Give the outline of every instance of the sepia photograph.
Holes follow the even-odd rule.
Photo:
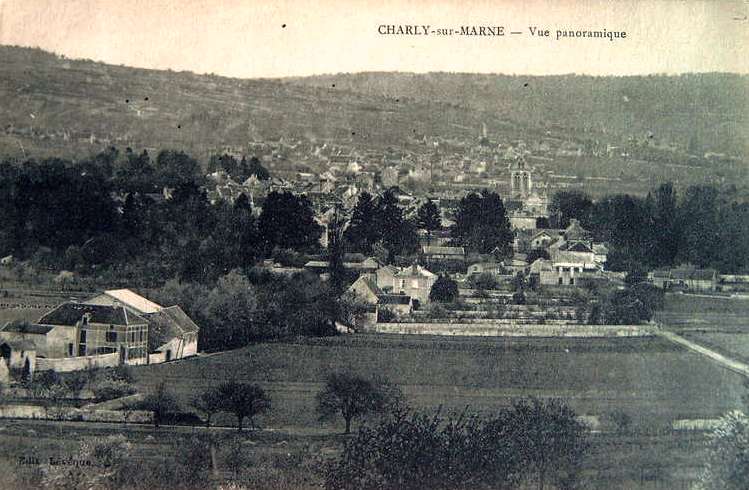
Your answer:
[[[745,0],[380,0],[0,0],[0,489],[96,490],[531,490],[606,489],[745,490],[749,488],[749,1]]]

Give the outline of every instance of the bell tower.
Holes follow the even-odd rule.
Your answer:
[[[532,177],[531,170],[522,156],[521,156],[510,165],[511,181],[511,193],[513,197],[527,197],[531,194],[532,188]]]

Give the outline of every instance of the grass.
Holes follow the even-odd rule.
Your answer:
[[[749,333],[702,332],[698,331],[692,331],[682,334],[687,338],[700,344],[723,353],[735,359],[749,364]]]
[[[742,377],[658,338],[622,339],[512,339],[508,338],[476,339],[454,339],[381,335],[358,335],[328,339],[308,339],[295,342],[263,343],[235,351],[161,365],[134,368],[140,390],[148,391],[164,380],[185,406],[195,393],[222,380],[231,378],[261,384],[272,397],[273,409],[259,420],[262,427],[334,429],[338,426],[319,423],[315,414],[314,396],[322,387],[326,374],[332,370],[351,368],[366,374],[381,374],[401,386],[408,400],[416,407],[434,409],[441,405],[448,409],[460,410],[467,405],[478,411],[491,411],[521,396],[562,397],[579,413],[604,418],[615,409],[626,411],[639,426],[666,426],[674,419],[715,417],[738,406],[742,390]]]
[[[675,331],[696,329],[702,331],[725,332],[749,332],[749,299],[743,299],[672,294],[667,294],[665,300],[665,305],[663,310],[657,313],[656,319],[669,328]]]

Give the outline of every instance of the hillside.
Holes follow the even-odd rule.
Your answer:
[[[367,73],[330,75],[293,79],[294,83],[306,86],[326,87],[331,86],[367,95],[410,97],[416,101],[446,101],[455,105],[493,113],[526,126],[562,129],[582,137],[609,137],[622,141],[629,137],[642,138],[651,133],[662,141],[701,152],[724,152],[746,155],[749,148],[749,77],[730,74],[697,74],[677,76],[598,77],[570,75],[544,77],[446,73],[412,74],[371,72]]]
[[[251,141],[304,138],[316,144],[331,141],[364,150],[389,147],[424,150],[420,135],[475,141],[484,124],[491,139],[501,142],[520,137],[532,139],[551,130],[556,137],[597,141],[615,145],[631,136],[640,138],[649,131],[664,144],[691,146],[693,150],[745,155],[748,145],[749,76],[712,74],[671,77],[602,78],[569,76],[521,77],[495,75],[370,73],[275,80],[267,79],[246,80],[181,72],[146,70],[61,57],[36,49],[0,46],[0,156],[83,157],[110,145],[137,148],[180,148],[202,158],[226,147],[241,148]]]
[[[500,124],[497,117],[467,108],[436,102],[396,101],[373,95],[354,94],[338,89],[299,86],[272,80],[244,80],[189,73],[138,69],[79,60],[68,60],[39,50],[0,46],[0,120],[3,130],[0,134],[0,155],[21,155],[21,145],[29,155],[78,155],[97,151],[108,145],[161,148],[168,147],[185,149],[204,158],[212,149],[243,145],[253,140],[308,138],[313,141],[330,139],[367,148],[407,145],[409,136],[416,134],[438,134],[456,137],[475,136],[483,121]]]

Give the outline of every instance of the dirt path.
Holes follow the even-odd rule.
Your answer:
[[[684,338],[672,332],[664,330],[659,330],[656,334],[672,342],[682,346],[692,351],[709,358],[721,365],[733,371],[743,375],[749,377],[749,365],[739,361],[730,358],[711,349]]]

